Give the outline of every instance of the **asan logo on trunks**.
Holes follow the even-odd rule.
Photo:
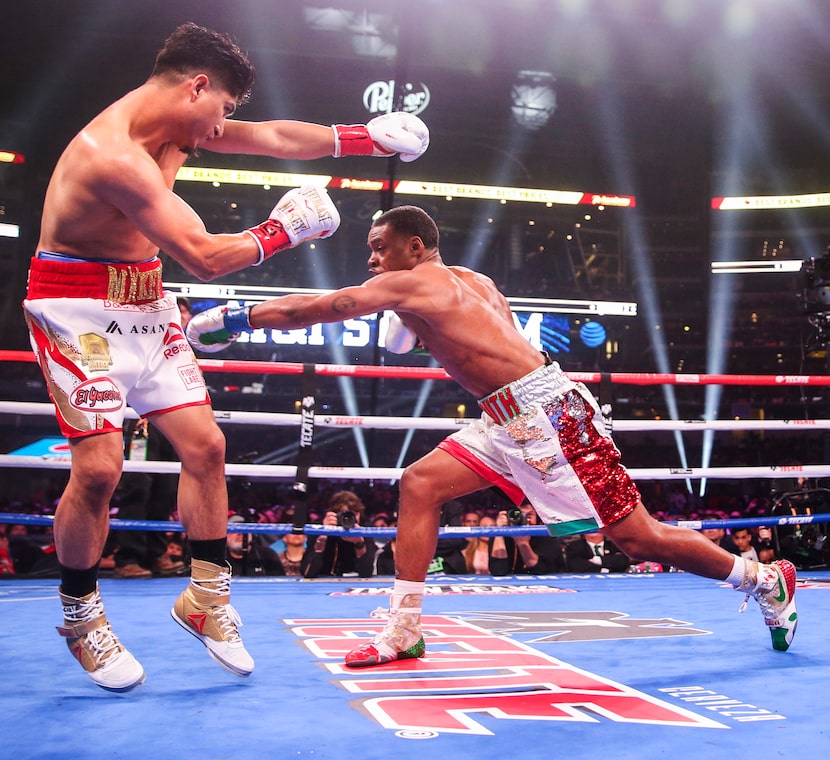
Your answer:
[[[89,379],[76,387],[72,392],[69,398],[70,404],[74,409],[84,412],[91,412],[103,414],[115,411],[123,407],[123,402],[121,394],[117,387],[107,378]]]

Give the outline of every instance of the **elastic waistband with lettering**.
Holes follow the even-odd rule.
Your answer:
[[[110,301],[121,304],[142,304],[152,302],[163,297],[162,276],[162,262],[157,257],[148,261],[130,264],[116,262],[112,263],[65,261],[35,258],[31,259],[27,295],[27,299],[50,298],[90,298]]]
[[[553,362],[542,366],[521,378],[506,385],[478,401],[479,407],[498,424],[504,424],[541,402],[548,401],[573,389],[576,385],[562,372],[558,363]]]

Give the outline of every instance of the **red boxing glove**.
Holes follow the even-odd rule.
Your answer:
[[[354,125],[333,125],[336,137],[335,143],[337,147],[333,156],[337,157],[351,155],[392,155],[392,151],[383,151],[372,139],[366,125],[356,124]]]

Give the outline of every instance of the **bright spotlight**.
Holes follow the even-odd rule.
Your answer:
[[[555,80],[551,73],[525,70],[519,72],[511,90],[512,113],[518,124],[526,129],[537,130],[545,126],[556,110],[557,104],[556,94],[553,88]]]

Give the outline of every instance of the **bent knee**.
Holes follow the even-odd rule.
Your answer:
[[[425,506],[439,506],[447,500],[441,496],[439,485],[430,474],[429,468],[419,462],[415,462],[407,467],[402,474],[400,482],[400,492],[404,500],[407,496],[416,498],[419,503]]]
[[[400,486],[401,490],[418,490],[427,480],[424,468],[419,465],[419,462],[415,462],[404,469],[400,479]]]
[[[210,428],[200,435],[197,440],[190,441],[179,453],[183,466],[192,468],[224,466],[226,447],[226,441],[224,435],[217,426]]]
[[[103,457],[85,459],[82,466],[73,467],[71,472],[70,479],[74,487],[81,490],[84,494],[83,498],[96,503],[100,497],[107,499],[115,490],[121,477],[122,472],[123,460]]]

